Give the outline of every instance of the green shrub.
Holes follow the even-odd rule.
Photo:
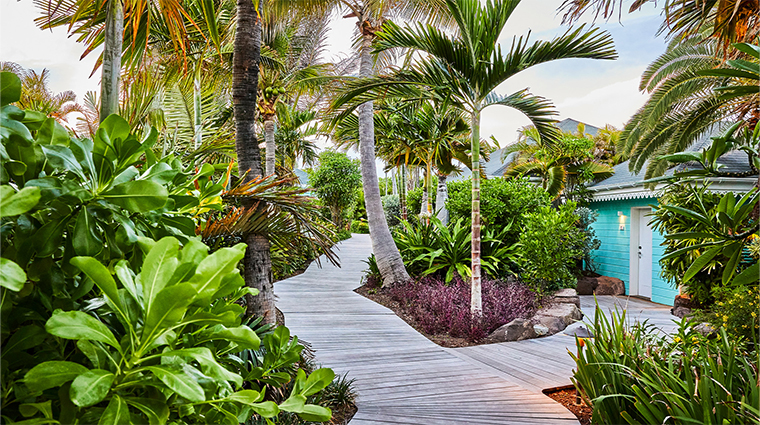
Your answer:
[[[464,278],[471,276],[471,228],[461,219],[444,226],[437,218],[432,218],[428,225],[423,219],[417,224],[403,222],[403,227],[394,233],[394,240],[404,261],[407,270],[411,276],[422,277],[439,273],[448,285],[457,273]],[[509,273],[517,255],[517,250],[514,244],[507,244],[503,236],[510,227],[506,227],[498,232],[487,228],[482,238],[481,264],[484,271],[493,278],[502,277]]]
[[[542,207],[536,212],[524,215],[523,230],[519,238],[524,269],[521,275],[526,282],[539,292],[556,290],[561,288],[574,287],[576,283],[576,278],[573,272],[578,260],[582,259],[583,253],[582,249],[587,236],[578,228],[577,224],[579,219],[575,212],[576,207],[574,202],[567,202],[557,210],[550,207]]]
[[[319,154],[319,164],[317,168],[308,170],[309,181],[318,197],[330,210],[333,223],[341,230],[345,219],[344,212],[355,203],[358,191],[361,187],[361,176],[358,160],[352,160],[344,153],[328,150]]]
[[[401,222],[401,210],[400,206],[399,195],[394,194],[392,195],[387,195],[382,197],[382,202],[386,220],[389,227],[394,227],[398,226]]]
[[[421,187],[420,187],[407,191],[407,210],[410,216],[419,216],[421,212],[422,208],[422,201],[424,190],[425,189]],[[437,192],[436,194],[435,188],[438,187],[434,183],[433,188],[432,199],[434,212],[435,210],[435,203]]]
[[[576,209],[575,214],[579,217],[577,227],[584,233],[585,237],[581,248],[582,254],[582,260],[586,270],[596,271],[596,263],[592,255],[592,253],[599,249],[601,245],[601,241],[596,236],[595,230],[590,226],[595,222],[598,217],[599,213],[586,207],[580,207]]]
[[[735,337],[741,337],[752,343],[756,343],[760,334],[760,321],[758,317],[760,313],[760,291],[757,285],[751,286],[740,285],[735,287],[727,288],[720,288],[714,292],[715,296],[715,301],[705,316],[716,328],[722,327],[729,334]]]
[[[354,220],[351,224],[351,229],[350,229],[352,233],[365,234],[369,234],[369,227],[368,223],[364,220]]]
[[[594,324],[591,328],[595,338],[576,341],[578,355],[570,353],[577,365],[572,380],[587,404],[593,407],[592,424],[663,424],[667,423],[742,424],[757,423],[760,418],[760,393],[757,352],[749,352],[744,342],[731,337],[722,331],[717,338],[709,339],[693,329],[691,321],[681,320],[678,331],[671,338],[663,339],[660,332],[650,325],[638,323],[630,328],[626,324],[625,312],[613,312],[609,321],[597,305]]]
[[[510,244],[517,241],[519,230],[523,227],[526,214],[535,211],[542,207],[551,205],[552,198],[545,190],[522,179],[493,178],[481,181],[481,211],[484,228],[502,228],[512,223],[511,231],[507,235],[509,239],[505,242]],[[472,199],[471,194],[471,180],[448,182],[448,198],[446,205],[452,221],[461,219],[467,222],[471,220]]]

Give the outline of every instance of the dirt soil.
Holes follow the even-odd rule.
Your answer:
[[[561,404],[574,414],[578,419],[581,425],[590,425],[591,423],[592,409],[581,400],[580,405],[576,404],[577,398],[575,388],[567,388],[551,391],[543,391],[546,395]]]
[[[345,425],[349,423],[358,410],[358,409],[354,403],[351,403],[339,409],[334,409],[331,421],[328,423],[331,425]]]
[[[423,331],[415,319],[402,308],[401,304],[395,301],[381,288],[373,288],[365,285],[353,290],[357,293],[390,309],[399,317],[428,339],[442,347],[455,348],[480,345],[492,342],[486,338],[478,341],[470,341],[464,338],[452,337],[446,334],[429,334]]]

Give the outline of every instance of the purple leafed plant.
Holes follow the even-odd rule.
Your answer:
[[[424,332],[431,334],[447,334],[453,337],[465,338],[471,341],[476,341],[485,337],[499,327],[518,317],[527,318],[535,312],[537,301],[535,294],[525,285],[517,282],[502,282],[484,278],[482,282],[483,320],[473,326],[470,311],[470,284],[457,276],[447,286],[442,279],[431,277],[424,278],[417,282],[392,287],[389,294],[394,300],[400,303],[417,322]]]

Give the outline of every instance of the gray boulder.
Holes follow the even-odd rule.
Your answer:
[[[533,325],[530,320],[519,318],[517,318],[494,331],[489,337],[494,341],[500,342],[513,341],[517,341],[525,339],[534,338],[536,335]]]
[[[714,338],[717,334],[717,329],[713,327],[710,323],[704,322],[694,326],[694,330],[705,336],[709,338]]]
[[[556,292],[553,296],[553,302],[558,303],[575,304],[580,309],[580,300],[578,294],[575,289],[571,288],[566,288]]]
[[[554,334],[563,330],[569,325],[583,318],[583,314],[579,308],[574,304],[568,303],[558,303],[544,309],[539,310],[533,318],[533,322],[542,325],[548,329],[549,334]]]
[[[543,336],[549,334],[549,328],[543,325],[539,324],[535,324],[533,327],[536,335],[539,336]]]
[[[690,308],[684,307],[678,306],[680,307],[675,307],[671,309],[671,314],[679,318],[683,318],[689,316],[692,312]]]

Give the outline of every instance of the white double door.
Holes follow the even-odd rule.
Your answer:
[[[630,289],[631,295],[637,295],[642,297],[651,299],[652,293],[652,236],[653,232],[650,223],[651,217],[647,216],[651,213],[651,208],[631,208],[631,227]]]

